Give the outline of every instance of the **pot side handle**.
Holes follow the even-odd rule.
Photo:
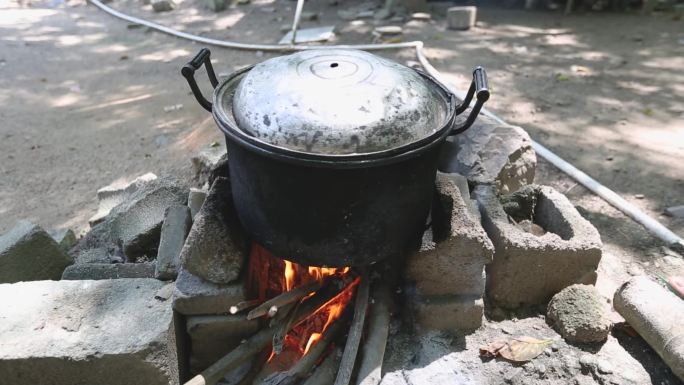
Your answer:
[[[198,70],[203,64],[206,68],[208,76],[212,86],[215,88],[218,84],[218,80],[215,74],[210,58],[210,50],[206,48],[202,48],[195,56],[192,60],[182,67],[181,73],[186,79],[196,99],[201,106],[210,112],[212,111],[212,103],[205,98],[198,86],[194,76],[196,70]]]
[[[476,97],[476,102],[466,120],[458,126],[454,125],[449,135],[454,135],[462,133],[466,130],[473,124],[477,117],[485,102],[489,99],[490,95],[487,77],[485,69],[479,66],[473,70],[473,81],[472,81],[466,96],[462,103],[456,108],[456,115],[460,114],[468,108],[474,96]]]

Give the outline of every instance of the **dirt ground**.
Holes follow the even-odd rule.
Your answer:
[[[10,229],[18,219],[28,219],[49,229],[69,227],[81,232],[88,229],[87,219],[96,212],[96,190],[116,180],[128,180],[148,172],[185,178],[190,175],[190,156],[207,143],[222,139],[209,114],[195,102],[179,70],[201,45],[138,27],[112,17],[81,0],[17,2],[0,0],[0,233]],[[538,141],[684,236],[684,221],[662,215],[665,207],[684,204],[684,25],[665,14],[646,16],[628,13],[580,13],[565,17],[559,13],[480,7],[477,27],[467,32],[449,30],[436,2],[432,21],[382,22],[404,27],[403,41],[424,40],[430,60],[453,84],[465,89],[473,66],[486,66],[494,93],[487,107],[511,123],[522,126]],[[537,180],[563,191],[601,233],[605,246],[599,273],[598,289],[609,299],[617,286],[631,275],[644,272],[660,276],[684,271],[683,259],[615,209],[540,159]],[[137,0],[113,0],[111,7],[202,36],[256,43],[276,43],[282,35],[281,26],[290,22],[294,3],[287,0],[257,0],[216,14],[201,7],[199,0],[185,0],[172,12],[157,14]],[[305,21],[302,26],[336,25],[335,43],[371,43],[374,20],[353,22],[341,20],[336,13],[359,2],[341,1],[337,7],[324,2],[308,2],[305,9],[318,12],[318,21]],[[224,74],[275,55],[213,48],[214,68]],[[386,51],[381,54],[403,62],[414,59],[412,51]]]

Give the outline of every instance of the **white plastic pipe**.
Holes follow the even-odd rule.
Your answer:
[[[465,93],[456,89],[444,80],[437,69],[431,65],[423,51],[423,42],[419,41],[385,44],[311,46],[294,44],[288,45],[271,45],[242,43],[208,38],[180,31],[117,11],[105,5],[98,0],[87,0],[109,14],[132,23],[139,24],[178,37],[197,42],[221,47],[245,50],[255,50],[277,52],[288,52],[315,49],[356,49],[369,51],[393,49],[414,48],[416,52],[416,56],[426,72],[444,84],[460,99],[465,99]],[[561,158],[539,143],[532,141],[532,145],[536,153],[570,176],[578,182],[643,226],[652,234],[662,240],[670,247],[684,253],[684,240],[659,222],[645,213],[605,186]],[[484,107],[481,112],[501,124],[507,124],[505,121]],[[300,5],[303,1],[299,0],[293,23],[293,38],[301,13]]]

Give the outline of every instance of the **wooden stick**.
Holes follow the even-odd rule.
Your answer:
[[[230,314],[236,314],[242,311],[253,307],[259,305],[262,301],[255,299],[256,300],[252,300],[242,301],[230,307],[229,310]]]
[[[270,319],[269,326],[272,326],[279,322],[287,317],[287,316],[292,314],[291,312],[294,307],[301,302],[294,302],[296,303],[291,303],[280,308],[275,316]]]
[[[290,311],[290,316],[285,320],[274,334],[273,339],[273,351],[277,356],[282,352],[286,335],[289,331],[291,329],[294,318],[297,312],[296,310],[299,303],[296,304],[294,310]]]
[[[252,336],[243,343],[213,364],[208,368],[198,375],[189,380],[185,385],[211,385],[215,384],[228,372],[234,369],[249,359],[267,346],[270,342],[279,325],[275,325],[261,330]],[[318,291],[312,296],[303,301],[297,310],[297,314],[294,318],[293,327],[305,319],[338,294],[339,290],[333,285],[328,285],[323,289]]]
[[[314,281],[298,287],[277,296],[264,302],[248,313],[247,318],[249,320],[257,318],[273,312],[273,316],[277,313],[277,309],[288,304],[299,300],[322,287],[322,281]],[[272,311],[275,306],[275,312]]]
[[[354,312],[354,316],[347,339],[339,370],[334,385],[349,385],[354,367],[365,320],[366,309],[368,304],[369,290],[369,277],[368,270],[365,270],[361,278],[361,281],[356,294]]]
[[[390,309],[392,302],[393,289],[397,281],[399,269],[392,265],[387,264],[377,284],[374,288],[370,310],[367,337],[363,347],[362,358],[356,383],[358,385],[376,385],[380,384],[382,377],[382,365],[389,332],[390,314]]]
[[[337,372],[338,367],[342,354],[342,349],[336,349],[330,353],[323,362],[316,368],[314,372],[302,385],[328,385],[334,382]]]
[[[328,329],[324,331],[323,335],[319,341],[290,369],[284,372],[274,373],[266,378],[261,385],[291,385],[304,378],[311,370],[329,345],[339,334],[345,321],[344,317],[336,320]]]

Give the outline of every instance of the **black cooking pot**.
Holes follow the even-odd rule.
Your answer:
[[[430,208],[440,147],[448,136],[462,132],[472,124],[489,96],[485,71],[479,67],[474,70],[472,83],[465,100],[459,104],[451,93],[431,76],[361,51],[324,49],[307,51],[270,60],[235,72],[219,84],[211,65],[209,50],[203,49],[182,70],[198,102],[213,115],[218,126],[225,133],[234,201],[239,218],[250,236],[278,257],[306,265],[343,267],[370,264],[391,256],[400,256],[418,250]],[[203,97],[194,78],[194,73],[204,63],[214,90],[212,103]],[[475,94],[477,100],[466,120],[456,124],[456,116],[466,110]]]

